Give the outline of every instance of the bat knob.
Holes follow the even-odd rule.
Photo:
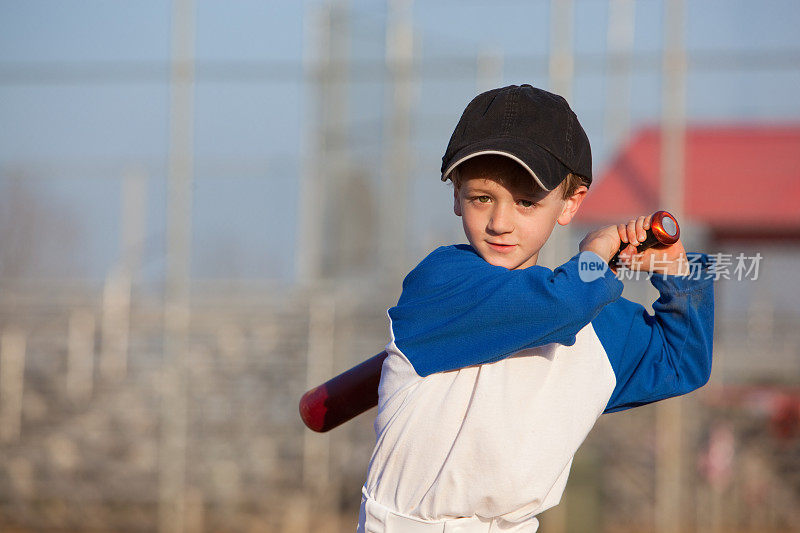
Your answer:
[[[659,244],[666,245],[671,245],[676,243],[680,237],[680,229],[677,220],[673,215],[666,211],[657,211],[651,218],[651,226],[650,230]]]

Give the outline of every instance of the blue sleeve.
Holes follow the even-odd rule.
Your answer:
[[[574,344],[576,334],[596,317],[602,307],[620,296],[623,285],[597,255],[589,252],[591,261],[601,265],[604,270],[582,280],[578,264],[586,264],[587,255],[577,255],[568,262],[552,271],[544,267],[534,266],[520,270],[510,270],[487,263],[470,246],[458,245],[436,249],[404,279],[402,294],[397,305],[388,310],[395,343],[421,376],[499,360],[523,349],[555,342],[567,345]]]
[[[643,306],[622,298],[606,306],[592,322],[593,327],[606,351],[616,377],[616,386],[604,412],[619,411],[687,393],[704,385],[710,377],[713,344],[714,310],[713,281],[708,274],[709,260],[705,254],[687,254],[692,264],[699,268],[689,276],[672,276],[653,274],[650,279],[661,295],[653,305],[654,315],[649,314]]]

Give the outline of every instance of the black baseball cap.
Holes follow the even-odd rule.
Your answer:
[[[495,89],[479,94],[466,107],[451,137],[442,161],[442,181],[446,180],[454,168],[470,158],[486,154],[504,155],[518,162],[530,173],[538,185],[549,191],[557,187],[570,172],[583,177],[591,184],[591,150],[588,137],[564,97],[524,84]]]

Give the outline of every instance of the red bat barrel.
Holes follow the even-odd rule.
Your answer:
[[[299,404],[300,416],[307,427],[318,432],[326,432],[378,404],[378,390],[383,362],[387,355],[385,351],[378,354],[307,392],[302,397]]]
[[[300,416],[307,427],[318,432],[326,432],[370,409],[378,404],[378,390],[383,361],[388,354],[384,351],[307,392],[302,397],[299,404]],[[647,231],[647,239],[637,247],[638,254],[655,245],[671,245],[679,240],[680,230],[676,218],[665,211],[658,211],[651,216],[651,228]],[[619,250],[608,263],[615,267],[619,254],[629,245],[623,242]]]

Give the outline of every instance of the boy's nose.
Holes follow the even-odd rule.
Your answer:
[[[496,234],[510,233],[514,228],[513,218],[511,208],[500,204],[494,209],[487,225],[487,230],[489,233]]]

